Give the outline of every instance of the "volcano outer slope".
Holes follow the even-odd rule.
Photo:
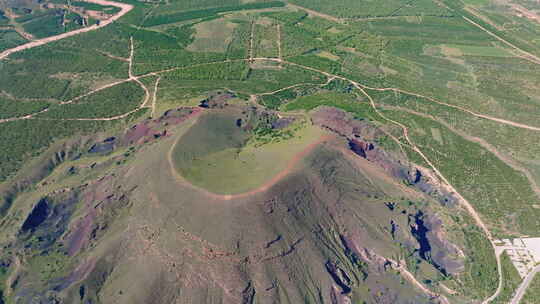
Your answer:
[[[28,215],[24,217],[9,216],[3,224],[2,239],[10,239],[10,251],[3,252],[2,261],[14,267],[5,274],[5,294],[15,301],[24,303],[36,298],[44,302],[53,300],[70,303],[79,301],[131,303],[237,303],[254,301],[262,303],[322,303],[356,301],[371,303],[442,303],[449,295],[440,287],[460,288],[457,278],[468,275],[469,262],[464,257],[463,224],[471,220],[457,207],[444,207],[414,188],[390,176],[381,168],[350,151],[345,140],[337,139],[316,145],[285,175],[265,191],[231,199],[220,196],[208,196],[208,192],[179,181],[167,156],[173,146],[197,124],[205,122],[201,109],[180,109],[155,120],[148,120],[91,144],[87,154],[73,158],[60,165],[33,190],[19,195],[10,212]],[[12,284],[15,279],[25,284]]]

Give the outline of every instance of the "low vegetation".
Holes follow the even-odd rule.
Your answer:
[[[308,111],[316,108],[320,106],[327,106],[339,108],[351,113],[358,119],[363,119],[378,120],[380,119],[376,113],[375,114],[370,105],[365,101],[359,101],[355,95],[335,92],[330,92],[324,93],[325,92],[312,95],[297,98],[286,105],[282,108],[286,111],[304,110]]]
[[[537,198],[531,188],[525,176],[508,165],[478,144],[467,140],[437,122],[427,118],[401,111],[386,111],[385,115],[406,125],[409,129],[409,136],[420,148],[423,152],[462,195],[468,199],[489,224],[495,234],[504,235],[524,233],[531,234],[538,230],[540,225],[536,209],[532,207]],[[497,208],[493,208],[493,202],[497,202]],[[500,219],[507,218],[506,222]]]
[[[501,256],[501,262],[503,274],[503,287],[500,293],[495,299],[492,303],[498,303],[502,304],[505,303],[509,303],[518,287],[522,281],[522,279],[519,274],[509,257],[505,252]]]
[[[116,125],[121,124],[141,116],[141,113],[134,113],[134,114],[122,120],[114,121],[79,121],[57,120],[21,120],[0,124],[0,141],[6,143],[11,143],[8,145],[2,145],[2,150],[0,154],[0,180],[4,181],[22,167],[24,161],[38,156],[48,147],[54,142],[72,136],[88,134],[94,134],[97,132],[104,131]]]
[[[212,8],[174,13],[158,15],[159,16],[151,16],[144,21],[143,26],[147,27],[179,22],[196,19],[207,18],[213,18],[217,17],[219,13],[247,10],[252,10],[269,8],[276,7],[281,7],[285,6],[285,3],[278,1],[268,1],[270,2],[253,3],[249,3],[241,5]]]
[[[460,288],[467,294],[473,298],[479,300],[484,299],[492,295],[495,291],[498,285],[498,278],[497,265],[493,250],[489,241],[482,232],[476,227],[471,225],[464,231],[464,235],[467,249],[466,255],[468,260],[466,264],[467,268],[459,278],[461,282]]]
[[[19,117],[24,116],[30,114],[36,113],[48,107],[49,103],[45,101],[27,101],[13,100],[9,98],[0,96],[0,109],[2,110],[0,113],[0,119],[5,119],[15,117]]]
[[[117,116],[136,109],[144,102],[145,93],[139,85],[133,82],[127,82],[116,86],[102,90],[85,97],[76,100],[68,104],[60,104],[51,106],[48,112],[38,115],[39,118],[54,118],[59,119],[82,118],[105,118]]]
[[[322,0],[292,0],[291,2],[298,5],[339,17],[353,18],[372,17],[399,16],[419,16],[424,15],[447,16],[451,16],[450,12],[442,6],[430,1],[424,0],[411,3],[404,0],[395,0],[383,2],[374,2],[367,0],[355,1],[357,0],[340,0],[329,2]]]

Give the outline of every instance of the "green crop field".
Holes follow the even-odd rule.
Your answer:
[[[194,41],[188,46],[187,50],[198,52],[215,52],[222,53],[226,52],[233,39],[233,33],[238,24],[232,23],[222,19],[218,19],[207,22],[201,23],[195,26],[195,30]]]
[[[23,101],[13,100],[9,98],[1,96],[0,99],[0,119],[6,119],[12,117],[16,117],[23,116],[41,111],[49,106],[48,102]]]
[[[88,96],[76,100],[69,104],[64,104],[54,105],[45,113],[38,115],[38,117],[57,118],[105,118],[117,116],[136,109],[141,104],[144,102],[144,94],[143,89],[133,82],[128,82],[113,87],[102,90]]]
[[[1,30],[0,31],[0,51],[11,48],[24,43],[26,40],[22,37],[15,31],[10,29],[3,29]]]
[[[268,1],[270,2],[253,3],[231,6],[227,6],[197,10],[187,11],[183,11],[175,13],[167,13],[161,14],[147,18],[142,25],[147,26],[147,27],[179,22],[196,19],[211,18],[217,17],[219,13],[247,10],[252,10],[278,7],[282,7],[286,4],[280,1]]]
[[[399,0],[386,1],[385,3],[374,1],[364,0],[360,1],[350,0],[339,0],[330,2],[322,0],[294,0],[290,2],[310,9],[330,14],[334,16],[348,18],[374,17],[393,16],[407,16],[426,15],[447,16],[451,14],[442,6],[434,2],[425,0],[410,2]]]

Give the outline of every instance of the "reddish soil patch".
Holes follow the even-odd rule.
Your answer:
[[[194,116],[202,113],[203,109],[198,107],[182,107],[177,109],[167,111],[164,115],[157,119],[153,120],[148,120],[140,123],[133,126],[126,132],[121,141],[126,145],[137,144],[141,144],[148,141],[169,135],[166,128],[168,126],[172,126],[180,124]]]
[[[152,129],[147,125],[149,123],[146,122],[139,124],[133,126],[126,134],[124,138],[128,143],[135,143],[139,142],[140,139],[145,137],[151,134]]]
[[[314,124],[322,127],[347,138],[362,138],[366,140],[373,140],[381,135],[381,131],[370,126],[367,122],[356,119],[354,119],[352,115],[340,109],[324,106],[318,108],[312,115],[312,120]]]
[[[91,210],[88,214],[83,217],[79,219],[75,225],[78,228],[70,235],[68,243],[68,252],[69,256],[73,256],[77,254],[89,241],[91,232],[94,222],[96,216],[96,212]]]
[[[352,151],[364,158],[367,158],[367,152],[373,150],[375,146],[371,143],[366,142],[358,139],[352,139],[349,141],[349,145]]]

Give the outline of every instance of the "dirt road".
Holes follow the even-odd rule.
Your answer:
[[[523,57],[522,58],[534,63],[539,64],[540,64],[540,58],[519,48],[518,47],[502,38],[488,30],[472,20],[464,16],[462,16],[466,21],[477,27],[483,31],[512,48],[517,51],[521,53]]]
[[[520,172],[524,174],[528,181],[531,185],[532,190],[537,194],[538,198],[540,198],[540,186],[536,183],[535,179],[529,170],[510,157],[500,151],[495,147],[482,138],[472,136],[461,131],[456,129],[456,128],[447,122],[434,116],[419,112],[406,108],[398,106],[391,106],[383,105],[382,107],[385,109],[397,110],[399,111],[406,112],[433,120],[439,123],[458,135],[469,141],[477,143],[487,150],[493,154],[500,160],[515,170]]]
[[[159,83],[161,79],[159,76],[155,82],[153,94],[152,104],[151,109],[152,107],[151,116],[153,118],[154,118],[156,109],[157,97],[157,92],[159,87]]]
[[[333,22],[340,23],[344,23],[344,21],[342,19],[326,14],[316,11],[297,5],[289,3],[287,3],[287,6],[291,7],[296,9],[303,10],[309,14],[309,15],[319,17]]]
[[[0,53],[0,60],[7,58],[11,54],[32,48],[44,45],[48,43],[77,35],[86,32],[92,31],[106,26],[117,20],[133,9],[133,6],[129,4],[104,0],[86,0],[86,2],[92,3],[105,6],[114,6],[120,8],[120,10],[118,13],[107,20],[103,21],[98,25],[94,25],[76,30],[45,38],[37,40],[6,50]]]

